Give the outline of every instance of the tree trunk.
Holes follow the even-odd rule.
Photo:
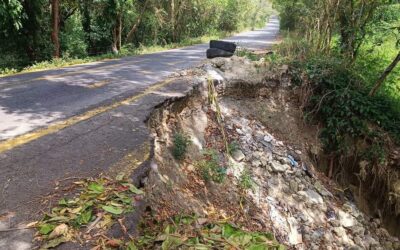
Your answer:
[[[122,22],[121,14],[118,14],[116,18],[116,22],[112,32],[112,38],[113,36],[112,43],[112,50],[114,54],[118,54],[121,48],[121,31],[122,27],[121,20]]]
[[[52,30],[51,37],[54,47],[53,57],[55,58],[59,58],[60,56],[60,52],[59,33],[59,0],[53,0],[51,1],[52,11]]]
[[[372,90],[370,91],[369,96],[371,96],[375,95],[375,94],[381,86],[387,77],[389,75],[399,62],[400,60],[400,50],[397,55],[390,65],[388,66],[378,79],[375,84]]]
[[[175,17],[176,19],[175,8],[175,0],[171,0],[171,11],[170,15],[172,28],[172,36],[173,42],[176,42],[176,22]]]
[[[80,6],[80,10],[82,17],[82,26],[84,33],[87,46],[87,53],[90,55],[94,53],[95,53],[95,48],[94,43],[92,39],[91,19],[91,15],[90,11],[92,7],[92,0],[83,0]]]
[[[117,44],[117,48],[120,52],[122,45],[122,16],[121,12],[118,16],[118,31],[117,38],[118,40]]]
[[[146,0],[143,7],[141,12],[138,17],[135,23],[129,32],[126,37],[126,42],[128,42],[132,40],[133,36],[137,29],[140,24],[144,14],[147,8],[148,0]]]

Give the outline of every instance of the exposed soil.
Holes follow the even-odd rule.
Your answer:
[[[155,145],[155,153],[151,166],[152,170],[144,182],[149,206],[157,220],[164,221],[176,215],[196,214],[209,219],[223,219],[234,223],[244,229],[252,231],[272,232],[280,242],[294,249],[400,249],[400,241],[385,230],[380,220],[360,211],[352,199],[334,182],[318,171],[316,165],[321,148],[318,138],[319,127],[306,125],[303,121],[296,88],[291,86],[285,68],[272,71],[262,62],[253,63],[242,58],[217,59],[199,69],[203,71],[203,82],[186,97],[162,104],[153,114],[148,123],[153,132]],[[171,153],[174,146],[174,137],[177,133],[186,135],[192,141],[183,160],[176,160]],[[212,150],[217,157],[217,163],[224,175],[222,183],[205,177],[203,163],[214,162],[208,153]],[[219,107],[209,101],[210,81],[217,87]],[[243,182],[244,177],[251,180],[251,187],[244,187]],[[226,144],[237,146],[227,154]]]

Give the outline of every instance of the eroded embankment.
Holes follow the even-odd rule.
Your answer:
[[[360,211],[353,200],[343,193],[340,187],[315,170],[322,149],[318,139],[318,128],[304,125],[298,101],[298,89],[292,87],[285,68],[272,71],[261,62],[253,63],[241,58],[217,59],[201,68],[204,72],[203,81],[186,97],[164,103],[154,111],[148,122],[154,136],[154,154],[149,175],[144,182],[150,212],[144,218],[152,218],[162,223],[173,217],[194,214],[205,223],[223,220],[234,224],[246,231],[272,232],[280,243],[296,249],[400,249],[399,241],[385,230],[379,218],[374,218]],[[189,244],[193,238],[202,237],[194,233],[190,237],[174,235],[175,243],[165,235],[145,246],[153,247],[168,243],[175,247]],[[235,241],[237,248],[245,247],[243,241]],[[194,227],[198,228],[202,225],[198,220]],[[155,225],[151,225],[144,223],[149,228]],[[216,241],[209,241],[211,246]]]

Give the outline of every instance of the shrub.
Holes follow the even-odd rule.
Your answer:
[[[244,189],[245,190],[253,188],[254,182],[248,170],[244,170],[241,175],[239,180],[239,184],[240,188]]]
[[[295,63],[296,70],[306,75],[308,87],[311,88],[311,93],[305,106],[305,115],[308,120],[316,120],[322,122],[324,127],[321,133],[321,138],[325,146],[326,152],[334,152],[338,154],[343,154],[348,153],[355,139],[361,139],[367,142],[370,146],[375,148],[374,152],[381,152],[375,156],[382,160],[382,150],[375,150],[379,145],[384,146],[380,143],[376,143],[376,141],[382,141],[384,132],[389,132],[396,141],[400,142],[400,112],[396,107],[392,99],[387,96],[368,96],[367,84],[357,75],[355,70],[339,57],[324,57],[322,58],[310,57],[301,63]]]
[[[198,161],[197,164],[196,164],[204,180],[209,181],[213,181],[218,183],[222,183],[224,180],[226,176],[226,168],[220,165],[218,157],[218,153],[214,150],[213,149],[209,149],[203,152],[205,159]]]
[[[184,159],[185,156],[187,152],[187,148],[190,144],[190,139],[185,135],[181,133],[176,133],[174,136],[172,153],[175,159],[180,160]]]

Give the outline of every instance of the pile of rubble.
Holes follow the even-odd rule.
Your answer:
[[[245,168],[250,172],[254,180],[255,187],[247,193],[259,207],[266,211],[260,218],[269,218],[273,225],[273,230],[280,242],[298,249],[400,249],[400,240],[392,236],[382,227],[380,220],[370,218],[357,209],[356,205],[349,200],[334,196],[324,185],[302,159],[307,157],[300,151],[274,138],[260,122],[230,113],[226,121],[227,126],[231,134],[236,134],[241,149],[234,152],[233,156],[236,167],[230,169],[230,173],[238,177]]]

